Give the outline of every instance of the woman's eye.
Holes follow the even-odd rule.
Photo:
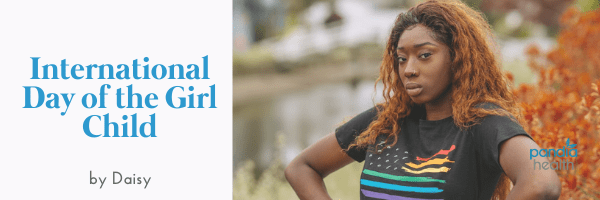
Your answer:
[[[431,57],[431,53],[424,53],[420,55],[421,56],[419,57],[424,59],[429,57],[430,55]]]
[[[398,59],[399,62],[402,62],[406,61],[406,58],[400,57]]]

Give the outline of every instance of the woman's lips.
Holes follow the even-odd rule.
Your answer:
[[[420,94],[422,92],[423,88],[421,85],[417,83],[411,82],[412,83],[407,83],[405,86],[407,93],[410,96],[416,96]]]

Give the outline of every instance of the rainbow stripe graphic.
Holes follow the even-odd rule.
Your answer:
[[[428,158],[421,158],[417,156],[416,160],[421,161],[427,161],[432,158],[438,155],[448,155],[449,153],[450,152],[456,148],[453,144],[449,150],[440,150],[439,152]]]
[[[410,169],[403,166],[402,169],[407,172],[410,173],[414,174],[431,173],[443,173],[448,172],[451,168],[446,167],[444,166],[437,168],[429,168],[421,169],[422,168],[431,165],[440,165],[446,163],[454,163],[454,161],[449,160],[447,155],[457,147],[453,145],[447,150],[440,150],[439,152],[428,158],[421,158],[417,156],[416,159],[418,161],[425,161],[425,162],[418,164],[416,164],[412,162],[407,162],[406,165],[414,169]],[[444,158],[439,158],[431,159],[434,157],[439,155],[446,155],[446,157]]]
[[[441,150],[435,154],[428,158],[422,158],[418,157],[413,161],[407,162],[400,168],[408,173],[416,175],[427,173],[447,173],[451,168],[444,166],[438,166],[447,163],[452,163],[456,162],[448,159],[448,154],[457,147],[453,145],[447,150]],[[407,186],[370,180],[363,178],[361,181],[361,185],[382,189],[406,192],[425,193],[433,194],[443,192],[443,189],[436,187],[427,187]],[[417,183],[438,183],[445,184],[446,180],[437,179],[430,177],[408,176],[402,176],[389,174],[368,169],[364,169],[362,174],[394,181]],[[365,189],[361,189],[361,192],[367,197],[382,199],[405,200],[425,200],[425,199],[406,197],[388,194],[372,191]],[[445,158],[433,158],[439,155],[445,155]],[[386,163],[391,159],[384,158]],[[394,158],[398,157],[400,155],[395,155]],[[386,169],[392,166],[390,164]],[[386,156],[390,156],[389,152]],[[394,163],[399,160],[398,158]],[[377,165],[378,168],[381,165]]]
[[[451,168],[446,167],[434,168],[428,168],[418,171],[412,170],[405,167],[402,167],[406,172],[414,174],[431,173],[437,173],[448,172]]]
[[[362,171],[365,174],[378,177],[396,181],[415,182],[434,182],[445,183],[445,180],[434,179],[430,177],[420,177],[404,176],[400,176],[383,173],[371,170],[366,169]]]
[[[432,165],[438,165],[443,164],[447,162],[453,163],[455,161],[450,161],[447,156],[446,158],[438,158],[431,160],[428,161],[420,164],[415,164],[411,162],[410,163],[406,163],[406,165],[411,166],[409,167],[414,168],[416,169],[421,168],[425,166]]]
[[[361,185],[363,185],[372,187],[385,189],[399,191],[409,192],[428,193],[438,193],[443,191],[444,190],[434,187],[423,187],[405,186],[393,184],[385,183],[374,181],[363,179],[361,179]]]
[[[398,196],[394,195],[390,195],[388,194],[375,192],[363,189],[361,189],[361,191],[364,195],[368,197],[380,199],[395,200],[429,200],[427,199],[415,198]],[[443,200],[441,199],[429,199],[432,200]]]

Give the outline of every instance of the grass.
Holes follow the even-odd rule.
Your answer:
[[[273,162],[268,169],[264,171],[256,178],[255,176],[256,166],[253,161],[248,160],[238,168],[234,174],[233,187],[233,200],[296,200],[298,198],[291,186],[285,179],[284,174],[284,165],[279,161]],[[333,173],[324,179],[328,192],[333,199],[354,200],[359,200],[359,186],[360,176],[363,165],[363,163],[354,162]]]

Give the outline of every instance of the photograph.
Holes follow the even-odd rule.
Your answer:
[[[598,0],[541,1],[530,0],[234,0],[232,15],[232,187],[234,200],[319,199],[386,199],[409,200],[443,199],[600,199],[600,49],[600,8]]]

